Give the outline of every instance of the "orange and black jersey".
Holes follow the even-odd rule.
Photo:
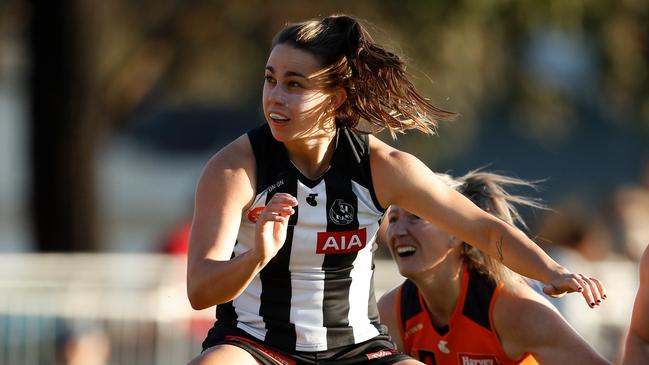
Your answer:
[[[493,306],[504,284],[494,282],[485,275],[470,269],[465,265],[463,270],[460,296],[447,325],[440,328],[433,325],[422,295],[412,281],[407,280],[398,288],[397,306],[400,331],[405,353],[429,365],[455,365],[538,364],[529,353],[517,360],[510,359],[503,350],[493,324]]]

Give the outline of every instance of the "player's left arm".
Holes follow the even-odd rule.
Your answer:
[[[494,257],[513,270],[523,275],[543,282],[545,294],[554,295],[580,291],[591,307],[598,305],[605,296],[604,286],[595,278],[571,273],[555,261],[521,231],[481,209],[461,194],[448,186],[423,163],[413,155],[398,150],[371,136],[370,141],[370,158],[373,183],[377,197],[383,207],[395,204],[431,222],[450,234]]]

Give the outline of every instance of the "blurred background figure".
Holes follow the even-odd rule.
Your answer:
[[[649,180],[646,178],[635,184],[622,184],[600,199],[597,205],[588,211],[585,204],[570,200],[550,213],[546,213],[539,230],[539,240],[546,244],[546,249],[561,255],[560,251],[568,250],[575,253],[582,259],[590,261],[617,260],[629,260],[638,262],[649,239],[649,227],[646,223],[649,219]]]
[[[223,1],[219,0],[65,1],[2,0],[0,4],[0,273],[0,364],[33,363],[34,348],[51,355],[53,346],[29,346],[54,337],[48,321],[70,308],[83,315],[101,319],[111,343],[111,364],[181,364],[201,346],[190,334],[197,315],[201,322],[213,319],[213,312],[193,315],[184,293],[184,263],[166,252],[160,240],[188,219],[187,204],[206,158],[246,130],[262,122],[259,102],[265,56],[273,33],[286,22],[339,12],[351,14],[372,22],[376,40],[409,55],[408,69],[421,93],[462,115],[456,122],[438,129],[441,138],[410,134],[393,141],[385,134],[381,139],[418,156],[435,171],[465,171],[481,166],[526,180],[545,180],[539,196],[555,211],[542,214],[522,213],[539,243],[569,267],[595,275],[608,284],[609,300],[590,314],[573,311],[570,297],[552,300],[576,329],[608,359],[615,359],[629,323],[637,284],[637,259],[649,241],[646,230],[649,142],[649,2],[640,0],[510,2],[506,1],[426,1],[387,2],[335,0],[306,4],[293,0],[270,6],[262,0]],[[394,282],[388,278],[377,281],[377,291],[389,289]]]
[[[67,322],[62,325],[62,328],[56,340],[57,344],[57,365],[107,365],[110,352],[110,343],[108,337],[98,326],[88,323],[77,323]]]

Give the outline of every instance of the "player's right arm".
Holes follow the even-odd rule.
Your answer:
[[[189,241],[187,268],[187,292],[190,303],[194,309],[204,309],[211,306],[227,302],[237,297],[275,254],[283,243],[288,218],[293,212],[294,198],[285,194],[275,194],[258,219],[255,244],[250,250],[231,259],[239,228],[242,212],[250,206],[255,196],[255,159],[248,137],[243,135],[213,156],[206,165],[196,188],[194,213]]]
[[[511,290],[502,290],[494,305],[493,316],[493,323],[501,343],[503,351],[512,359],[520,358],[524,353],[531,353],[538,363],[552,365],[609,365],[610,363],[579,335],[547,300],[524,283],[516,283]]]
[[[622,362],[623,365],[649,364],[649,245],[645,250],[641,259],[640,266],[639,288],[636,295],[628,334],[626,339]]]

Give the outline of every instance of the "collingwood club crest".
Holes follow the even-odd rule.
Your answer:
[[[354,208],[349,204],[343,201],[343,199],[336,199],[329,210],[329,217],[332,222],[337,225],[346,225],[352,223],[354,216]]]

